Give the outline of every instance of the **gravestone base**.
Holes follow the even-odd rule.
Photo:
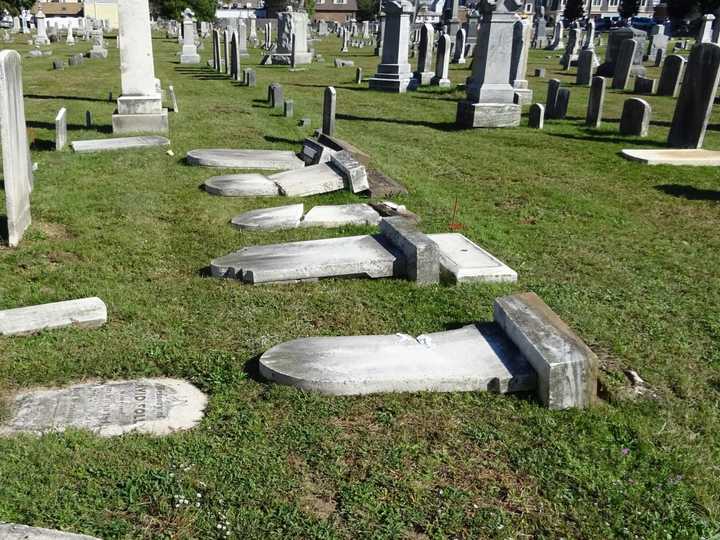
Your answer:
[[[180,58],[180,63],[183,64],[198,64],[202,61],[199,54],[183,54]]]
[[[533,100],[533,90],[525,88],[526,89],[519,89],[515,88],[514,91],[514,99],[515,103],[521,106],[528,105],[532,104]]]
[[[456,122],[459,126],[468,128],[515,127],[519,126],[521,115],[521,106],[517,104],[499,103],[475,103],[466,100],[458,102],[457,111]]]
[[[405,93],[411,83],[412,77],[409,64],[379,64],[378,71],[373,77],[369,79],[369,89],[398,93]]]
[[[118,134],[125,134],[138,132],[161,133],[169,133],[168,109],[163,109],[162,113],[146,114],[113,114],[112,119],[113,133]]]
[[[435,75],[435,73],[431,71],[426,72],[414,72],[413,78],[417,81],[417,85],[424,86],[430,85],[432,80]]]
[[[105,49],[99,49],[97,50],[91,50],[89,53],[89,58],[94,59],[107,59],[108,55],[108,51]]]

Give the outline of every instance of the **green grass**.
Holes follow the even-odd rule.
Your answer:
[[[675,103],[671,98],[649,96],[654,120],[646,140],[619,136],[618,119],[627,93],[608,91],[603,127],[595,131],[583,127],[588,89],[573,86],[575,69],[561,74],[556,54],[532,50],[529,72],[540,66],[572,88],[569,119],[547,122],[543,131],[521,128],[500,130],[456,130],[453,126],[459,90],[424,89],[402,96],[377,93],[354,83],[354,69],[331,66],[340,43],[333,37],[317,45],[327,61],[294,73],[281,66],[260,67],[258,50],[246,64],[257,68],[258,88],[239,87],[205,67],[177,65],[177,42],[155,38],[157,76],[176,89],[182,112],[171,116],[172,157],[160,149],[90,156],[48,151],[56,110],[68,107],[71,139],[107,137],[114,105],[106,96],[120,93],[117,49],[112,44],[108,61],[95,60],[60,72],[51,70],[51,58],[24,59],[25,104],[38,168],[32,200],[33,224],[18,249],[0,248],[0,309],[95,295],[108,303],[109,323],[100,330],[67,329],[0,341],[0,392],[94,379],[166,376],[186,378],[210,395],[206,417],[197,429],[163,438],[132,435],[103,440],[84,432],[0,440],[0,519],[112,538],[225,538],[218,526],[227,521],[232,538],[710,538],[720,533],[720,218],[718,169],[650,167],[624,161],[617,154],[621,148],[663,146]],[[308,229],[268,233],[235,231],[227,222],[242,211],[300,200],[240,200],[208,196],[197,187],[216,172],[184,165],[187,150],[206,147],[297,149],[312,129],[296,125],[304,115],[319,127],[324,86],[337,86],[337,133],[370,155],[374,166],[405,184],[411,194],[397,199],[422,217],[425,232],[447,231],[456,199],[465,234],[519,271],[518,284],[417,287],[402,280],[330,280],[299,285],[253,287],[203,276],[210,259],[248,245],[370,232],[372,228]],[[274,344],[301,336],[432,332],[491,317],[492,298],[526,289],[537,292],[600,355],[604,401],[592,411],[551,412],[531,397],[466,393],[382,395],[353,398],[322,397],[266,383],[253,375],[252,360]],[[295,103],[295,120],[286,119],[265,105],[267,85],[276,80]],[[357,201],[362,198],[343,192],[302,199],[306,206]],[[651,389],[634,398],[623,370],[636,369]],[[378,63],[367,48],[350,55],[369,77]],[[720,150],[720,116],[716,110],[704,147]],[[536,101],[544,102],[547,82],[529,75]],[[56,58],[90,48],[84,41],[75,47],[53,46]],[[452,65],[452,81],[462,83],[470,71]],[[85,110],[91,110],[99,126],[83,128]],[[194,503],[177,506],[177,496]]]

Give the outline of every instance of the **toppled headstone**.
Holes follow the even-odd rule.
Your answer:
[[[517,273],[497,258],[461,234],[457,233],[443,233],[427,235],[437,245],[440,255],[440,267],[442,276],[456,283],[479,282],[517,282]]]
[[[80,534],[75,534],[61,531],[9,523],[0,523],[0,537],[4,540],[100,540],[98,538]]]
[[[230,197],[253,197],[276,196],[280,194],[277,184],[263,175],[256,173],[244,173],[246,174],[225,175],[212,177],[205,182],[203,186],[206,192],[215,195]]]
[[[69,326],[76,326],[86,328],[96,328],[104,325],[107,319],[107,309],[103,301],[97,297],[80,299],[5,310],[0,311],[0,334],[5,336],[30,334],[44,330],[61,328]]]
[[[496,328],[471,325],[460,329],[423,335],[416,338],[405,334],[378,336],[318,337],[299,339],[277,345],[263,354],[259,362],[261,375],[274,382],[332,395],[358,395],[382,392],[453,391],[491,391],[503,393],[533,390],[536,386],[536,374],[512,343]]]
[[[135,149],[163,146],[169,146],[170,142],[167,138],[160,136],[139,136],[137,137],[129,137],[88,140],[75,141],[71,143],[73,150],[78,153],[85,153],[109,151]]]
[[[702,149],[669,149],[660,148],[656,149],[623,149],[620,154],[628,160],[635,161],[649,165],[699,166],[720,166],[720,151],[714,151]]]
[[[302,219],[299,226],[306,227],[338,227],[348,225],[376,225],[380,223],[381,217],[371,206],[361,203],[355,204],[317,206],[311,209]]]
[[[354,61],[345,59],[336,58],[334,61],[334,64],[336,68],[350,67],[354,66]]]
[[[29,390],[16,395],[10,404],[11,414],[7,422],[0,425],[0,435],[7,436],[24,433],[41,435],[45,433],[62,432],[68,429],[87,429],[102,437],[117,436],[131,431],[156,435],[167,435],[176,431],[191,429],[202,419],[207,400],[206,396],[192,384],[182,380],[162,378],[147,379],[85,383],[63,388]]]
[[[269,150],[235,149],[198,149],[189,151],[186,157],[188,164],[212,167],[246,169],[260,169],[283,170],[302,169],[306,164],[291,151]]]
[[[304,204],[294,204],[280,207],[252,210],[244,213],[232,219],[231,222],[233,226],[240,229],[261,230],[273,230],[292,229],[298,227],[302,218],[304,211]]]
[[[380,225],[380,229],[386,239],[402,253],[405,261],[405,271],[409,279],[421,284],[431,284],[439,282],[440,272],[440,257],[438,245],[427,236],[416,229],[412,223],[401,217],[389,217],[383,219]]]

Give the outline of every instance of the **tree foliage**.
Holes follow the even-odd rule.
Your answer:
[[[379,12],[380,0],[358,0],[358,20],[362,21],[367,20],[374,20]]]
[[[584,0],[567,0],[563,14],[564,18],[570,21],[574,21],[583,17],[584,15]]]
[[[217,4],[215,0],[150,0],[151,14],[169,19],[182,20],[182,12],[188,7],[194,12],[197,19],[204,21],[214,21],[216,8]]]
[[[618,9],[620,16],[624,19],[628,19],[634,16],[639,12],[640,4],[640,0],[620,0],[620,3]]]

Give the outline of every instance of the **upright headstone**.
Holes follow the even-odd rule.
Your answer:
[[[474,55],[475,46],[478,40],[478,34],[480,22],[480,15],[476,12],[472,12],[467,15],[466,32],[466,49],[465,53],[466,57],[470,57]]]
[[[451,86],[451,82],[449,78],[449,67],[451,43],[449,35],[443,34],[440,38],[438,43],[435,73],[434,77],[431,80],[431,84],[442,87],[447,87]]]
[[[177,98],[173,85],[169,85],[168,88],[168,93],[170,97],[172,105],[172,109],[174,113],[179,113],[179,110]]]
[[[545,6],[540,6],[536,13],[534,23],[534,33],[532,43],[532,48],[544,49],[547,45],[547,30],[546,28],[547,22],[545,18]]]
[[[705,133],[712,109],[718,85],[720,81],[720,45],[712,43],[700,43],[693,48],[689,57],[685,73],[681,90],[677,102],[668,138],[668,145],[677,148],[702,148]]]
[[[92,35],[93,45],[89,54],[91,59],[106,59],[108,56],[108,52],[105,46],[103,31],[100,29],[96,29],[92,31]]]
[[[356,70],[355,84],[361,84],[363,81],[363,71],[361,67],[357,67]]]
[[[682,81],[686,63],[684,57],[677,55],[669,55],[665,60],[662,69],[656,95],[677,97],[680,91],[680,86]]]
[[[382,3],[385,25],[381,62],[375,75],[369,81],[370,89],[400,93],[406,92],[411,79],[411,69],[408,60],[408,52],[410,25],[410,17],[414,12],[413,4],[407,0],[389,0]]]
[[[577,65],[576,84],[584,86],[590,85],[593,74],[593,63],[594,51],[590,50],[584,50],[580,52]]]
[[[456,119],[457,124],[464,127],[514,127],[520,124],[521,106],[514,103],[515,91],[510,83],[513,41],[515,25],[520,19],[516,12],[523,6],[518,0],[507,0],[503,3],[491,4],[483,4],[484,13],[482,22],[480,26],[472,64],[472,73],[466,84],[467,99],[458,103]]]
[[[213,67],[216,72],[222,72],[222,62],[221,45],[220,30],[214,29],[212,33],[213,39]]]
[[[183,14],[184,18],[183,23],[183,43],[180,61],[181,64],[200,64],[200,59],[195,42],[196,23],[192,17],[192,13],[190,10],[186,10]]]
[[[615,73],[613,78],[612,87],[613,89],[624,90],[628,83],[630,77],[632,64],[639,44],[633,39],[627,39],[622,42],[615,66]]]
[[[148,0],[118,0],[119,18],[119,34],[121,38],[120,61],[122,94],[118,99],[117,111],[112,120],[114,133],[143,132],[165,132],[169,131],[168,120],[168,111],[162,107],[162,100],[155,74]]]
[[[73,34],[73,30],[72,26],[68,26],[66,40],[66,44],[69,45],[74,45],[76,42]]]
[[[465,56],[466,32],[464,28],[459,28],[456,33],[455,42],[454,55],[453,53],[452,63],[459,64],[465,64],[466,62]]]
[[[304,12],[291,11],[288,7],[288,11],[278,13],[277,18],[278,29],[277,44],[277,54],[290,55],[292,52],[292,37],[294,34],[296,41],[296,49],[295,58],[296,64],[301,65],[310,64],[312,60],[312,53],[308,51],[307,41],[308,14]]]
[[[554,30],[552,42],[546,47],[546,50],[558,50],[564,48],[563,35],[563,25],[561,21],[557,21],[554,26]]]
[[[58,151],[62,150],[67,144],[67,110],[63,106],[58,113],[55,119],[55,150]]]
[[[226,29],[223,33],[223,55],[225,60],[223,66],[222,73],[230,74],[231,53],[230,51],[231,45],[232,33]]]
[[[431,24],[426,23],[422,25],[421,29],[419,51],[418,56],[417,69],[414,74],[414,78],[419,85],[429,85],[434,75],[431,67],[432,61],[432,56],[434,41],[434,30]]]
[[[229,74],[231,79],[235,81],[240,81],[241,75],[241,62],[237,31],[233,31],[231,38],[230,57],[230,67]]]
[[[586,117],[586,125],[590,127],[597,128],[601,125],[603,108],[604,104],[606,85],[606,78],[598,76],[592,78],[592,81],[589,96]]]
[[[247,47],[248,37],[248,33],[246,24],[243,18],[236,19],[237,23],[237,38],[238,54],[240,58],[245,58],[249,57],[248,46]],[[251,20],[255,19],[248,19]]]
[[[12,247],[17,246],[31,222],[30,205],[30,195],[33,183],[32,168],[28,142],[23,99],[22,70],[22,61],[18,52],[12,49],[0,50],[0,120],[0,136],[2,148],[2,159],[8,235],[8,244]]]
[[[336,91],[334,87],[330,86],[324,90],[323,110],[322,133],[330,137],[334,136],[335,126],[336,104]]]
[[[702,20],[697,38],[698,43],[711,42],[713,34],[713,24],[715,20],[715,16],[709,13],[702,16]]]
[[[272,108],[282,108],[284,101],[284,94],[283,87],[278,83],[272,83],[268,89],[268,99]]]
[[[535,103],[530,106],[528,114],[528,127],[538,129],[543,129],[544,125],[544,121],[545,107],[541,104]]]
[[[556,117],[556,110],[557,104],[558,94],[560,87],[561,82],[557,79],[550,79],[548,82],[547,96],[546,97],[545,114],[546,118],[551,119]]]
[[[567,114],[569,104],[570,96],[570,89],[566,88],[559,88],[557,95],[557,100],[555,106],[555,119],[565,119]]]
[[[50,44],[50,40],[47,34],[47,23],[45,14],[39,9],[35,16],[37,29],[37,34],[35,40],[35,44],[39,46],[46,45]]]
[[[521,105],[531,104],[533,97],[533,91],[529,88],[529,84],[526,77],[532,29],[529,19],[523,19],[516,22],[514,27],[510,78],[510,82],[514,89],[517,103]]]
[[[665,29],[664,25],[656,24],[651,29],[649,33],[646,59],[655,60],[659,51],[663,51],[663,55],[667,48],[668,40],[668,36],[664,33]]]
[[[585,37],[583,45],[582,50],[592,51],[592,67],[594,68],[599,66],[599,61],[595,52],[595,37],[596,25],[594,19],[590,19],[586,25],[585,33]]]
[[[643,137],[647,136],[648,132],[651,114],[651,108],[648,102],[639,98],[630,98],[625,101],[622,112],[620,124],[620,134],[625,135],[638,136]]]
[[[560,62],[564,69],[566,70],[576,63],[578,58],[578,54],[581,44],[581,29],[574,27],[569,29],[568,41]]]
[[[634,39],[638,45],[635,49],[635,54],[631,63],[630,75],[645,75],[645,69],[642,64],[644,52],[646,49],[647,35],[644,31],[629,27],[623,27],[614,29],[610,31],[603,64],[598,67],[597,73],[602,76],[611,77],[615,76],[616,62],[619,56],[621,47],[623,42],[629,39]]]

